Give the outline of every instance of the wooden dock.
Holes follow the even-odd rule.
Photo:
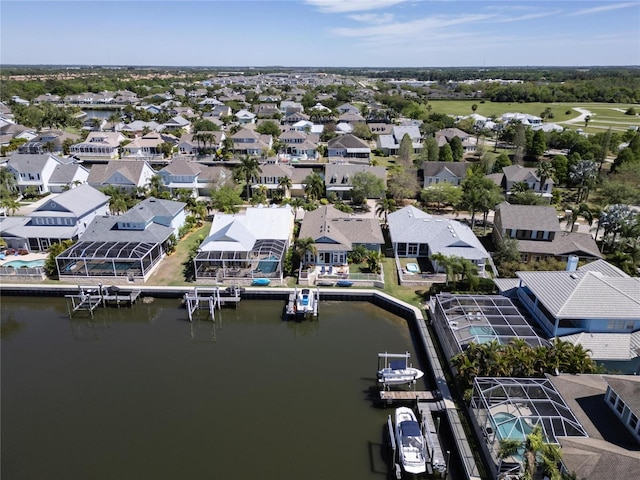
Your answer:
[[[380,390],[380,399],[389,404],[398,401],[404,402],[411,401],[431,401],[435,400],[433,392],[429,391],[394,390]]]

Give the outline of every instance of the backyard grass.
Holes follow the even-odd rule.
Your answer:
[[[384,292],[409,304],[422,308],[429,294],[429,290],[423,288],[419,288],[399,285],[396,271],[395,262],[393,257],[385,257],[383,260],[384,276],[385,286],[383,290]]]
[[[187,282],[184,277],[183,272],[183,264],[186,260],[193,245],[197,242],[200,237],[205,238],[208,236],[211,226],[211,222],[204,222],[201,227],[193,231],[179,241],[174,252],[163,259],[145,284],[150,285],[184,286],[192,284],[192,282]]]

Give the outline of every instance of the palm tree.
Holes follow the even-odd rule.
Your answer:
[[[9,212],[9,215],[13,215],[20,207],[20,203],[14,198],[10,197],[6,196],[8,197],[3,197],[0,201],[0,207],[4,208],[6,212]]]
[[[8,169],[4,168],[0,168],[0,194],[6,194],[11,196],[18,192],[16,177]]]
[[[570,231],[575,223],[578,219],[578,217],[583,217],[588,223],[591,227],[594,218],[592,213],[590,209],[587,204],[581,203],[575,208],[571,208],[571,214],[570,223],[569,221],[566,229]]]
[[[376,202],[376,210],[375,212],[377,216],[384,216],[384,225],[386,226],[388,223],[388,214],[397,210],[396,203],[393,198],[384,197],[380,199]]]
[[[290,177],[288,176],[284,176],[279,178],[278,184],[279,188],[283,189],[285,199],[290,197],[290,190],[292,186],[292,181]]]
[[[541,162],[536,170],[536,174],[540,179],[540,189],[543,190],[547,179],[551,178],[555,173],[555,168],[551,162]]]
[[[127,205],[125,199],[120,195],[112,196],[109,202],[109,208],[112,214],[118,215],[123,212],[127,210]]]
[[[261,170],[260,165],[257,158],[247,155],[241,160],[241,164],[236,168],[236,173],[239,179],[244,180],[246,187],[247,201],[249,201],[251,197],[250,190],[252,179],[258,176]]]
[[[302,271],[302,267],[308,254],[315,256],[317,255],[317,250],[314,239],[310,237],[303,238],[299,238],[295,243],[295,250],[300,260],[300,268]]]
[[[511,193],[523,193],[528,191],[529,187],[527,183],[525,182],[517,182],[512,185],[511,189]]]
[[[434,265],[434,270],[439,270],[438,266],[439,267],[444,268],[446,275],[446,284],[448,285],[449,279],[450,281],[450,276],[453,272],[451,258],[443,254],[439,253],[434,253],[429,257],[432,262],[437,265]]]
[[[314,172],[306,177],[303,182],[304,186],[304,191],[307,196],[314,202],[321,198],[325,190],[324,182],[322,178],[318,173]]]

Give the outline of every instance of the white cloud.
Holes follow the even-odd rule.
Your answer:
[[[394,18],[394,15],[390,13],[386,13],[382,14],[357,14],[349,15],[348,17],[353,20],[363,23],[374,24],[382,24],[391,22]]]
[[[317,7],[321,12],[328,13],[340,13],[362,11],[366,11],[385,8],[406,2],[408,0],[304,0],[308,4]]]
[[[626,3],[608,4],[596,7],[594,7],[578,10],[570,14],[571,16],[586,15],[608,11],[621,9],[625,8],[634,7],[638,8],[639,4],[636,2],[628,2]]]

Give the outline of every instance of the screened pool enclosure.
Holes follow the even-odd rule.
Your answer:
[[[126,277],[128,281],[145,280],[150,271],[162,259],[163,251],[161,244],[145,242],[82,241],[75,244],[56,257],[56,262],[60,278],[97,277]]]

